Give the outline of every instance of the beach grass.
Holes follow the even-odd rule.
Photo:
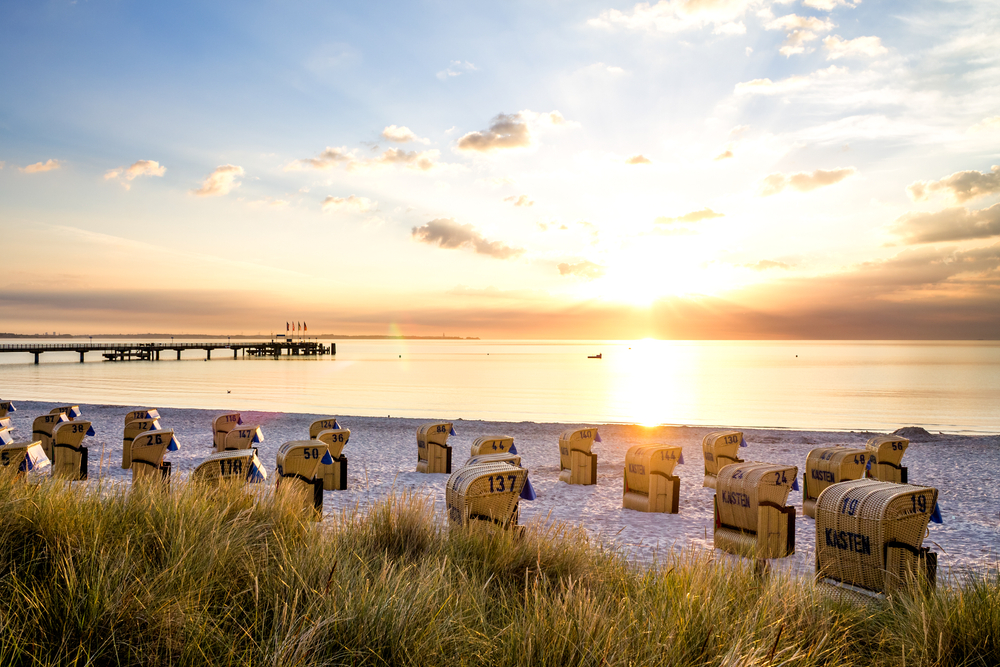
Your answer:
[[[698,551],[675,552],[654,565],[639,565],[572,526],[534,524],[513,532],[483,522],[462,530],[447,530],[427,498],[413,495],[390,497],[369,508],[316,522],[294,502],[269,493],[174,482],[171,489],[45,482],[38,484],[0,482],[0,665],[733,665],[802,665],[983,666],[1000,664],[1000,574],[995,570],[940,583],[935,591],[862,607],[827,597],[809,580],[759,572],[753,564]]]

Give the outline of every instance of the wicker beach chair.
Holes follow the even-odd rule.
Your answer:
[[[741,445],[746,446],[742,431],[723,431],[710,433],[704,436],[702,444],[705,464],[705,476],[702,487],[716,488],[716,480],[718,472],[722,467],[734,463],[740,463],[744,461],[738,458],[738,449]]]
[[[172,430],[158,430],[143,433],[135,437],[132,443],[131,452],[131,459],[132,481],[133,485],[141,483],[154,483],[158,482],[169,483],[172,463],[163,461],[167,451],[175,451],[180,448],[178,442]]]
[[[32,442],[14,442],[0,446],[0,476],[6,480],[23,479],[26,473],[34,469],[39,469],[50,465],[50,460],[44,451],[41,441],[36,440]]]
[[[228,433],[243,423],[241,417],[240,413],[227,413],[217,416],[213,421],[213,444],[215,451],[225,451],[225,438]]]
[[[559,480],[570,484],[593,485],[597,483],[597,455],[591,452],[594,442],[601,442],[597,427],[580,429],[570,429],[562,432],[559,439],[560,465],[560,471]]]
[[[161,430],[161,427],[157,419],[145,418],[138,418],[127,422],[123,434],[123,454],[121,468],[126,469],[131,468],[131,450],[134,439],[139,435],[146,432],[151,431]]]
[[[797,475],[798,467],[754,462],[744,462],[724,466],[718,471],[716,483],[714,547],[730,553],[761,559],[785,557],[794,553],[794,531],[795,508],[784,505]]]
[[[477,438],[472,444],[470,454],[472,456],[502,453],[508,452],[514,443],[513,437],[504,435],[488,435]]]
[[[882,481],[905,484],[908,480],[907,468],[901,466],[901,460],[909,444],[909,439],[891,436],[877,436],[867,440],[866,449],[868,454],[867,471],[867,477]]]
[[[135,420],[158,420],[160,416],[157,409],[138,409],[125,414],[124,423],[126,425]]]
[[[17,410],[11,401],[0,401],[0,418],[7,418],[9,413]]]
[[[322,419],[316,420],[312,422],[309,428],[309,439],[316,439],[319,433],[326,430],[335,430],[341,428],[336,417],[328,417]]]
[[[257,449],[247,449],[231,450],[213,453],[195,468],[192,474],[192,478],[216,486],[225,483],[231,483],[240,485],[264,481],[268,477],[263,464],[257,456]]]
[[[821,583],[832,584],[842,590],[849,586],[858,592],[889,595],[916,584],[933,586],[936,578],[937,555],[921,545],[936,505],[938,493],[936,488],[864,479],[833,484],[822,491],[816,503],[816,543],[817,577]]]
[[[57,412],[38,416],[33,422],[32,431],[32,438],[41,442],[47,458],[51,461],[52,457],[53,432],[56,426],[61,423],[70,421],[69,417],[65,413]]]
[[[452,423],[443,422],[422,425],[417,432],[418,457],[417,472],[428,473],[451,473],[452,448],[446,444],[449,435],[455,435]]]
[[[317,439],[285,442],[279,449],[277,455],[277,492],[295,494],[305,506],[315,508],[317,519],[321,518],[323,503],[323,479],[318,474],[320,463],[328,464],[333,462],[326,444]]]
[[[249,449],[255,445],[263,442],[264,438],[260,425],[246,425],[244,424],[236,427],[224,435],[222,451]]]
[[[521,459],[520,455],[509,453],[511,452],[503,452],[494,454],[481,454],[470,457],[465,463],[463,467],[487,463],[502,462],[508,462],[512,465],[521,466]]]
[[[327,445],[332,462],[328,464],[321,463],[318,474],[322,477],[324,490],[347,490],[348,458],[342,453],[344,448],[349,441],[351,433],[349,429],[340,428],[339,423],[337,428],[323,430],[318,433],[316,439]]]
[[[529,470],[517,466],[508,461],[495,461],[464,466],[454,472],[448,479],[446,490],[446,503],[449,521],[452,526],[467,526],[471,520],[488,520],[505,527],[518,524],[518,504]]]
[[[75,481],[88,479],[88,448],[82,445],[84,437],[97,435],[90,421],[80,421],[64,422],[57,424],[53,434],[54,440],[53,447],[52,470],[53,476]]]
[[[815,518],[816,499],[823,490],[832,484],[845,481],[861,479],[864,477],[867,458],[867,449],[853,448],[842,446],[834,446],[813,449],[808,453],[804,477],[803,496],[803,515]]]
[[[639,511],[677,514],[679,510],[679,495],[680,479],[672,474],[675,466],[682,461],[682,451],[680,447],[657,444],[636,445],[629,448],[626,454],[624,474],[623,508]]]
[[[67,419],[71,421],[83,415],[82,412],[78,405],[70,405],[68,406],[62,406],[54,408],[50,411],[50,414],[66,414]]]

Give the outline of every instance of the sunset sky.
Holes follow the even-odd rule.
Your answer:
[[[657,3],[544,0],[488,3],[172,2],[61,0],[2,3],[0,14],[0,211],[4,256],[0,285],[0,331],[19,333],[266,333],[283,331],[286,320],[308,321],[310,333],[446,335],[511,338],[1000,338],[1000,15],[995,1],[667,0]]]

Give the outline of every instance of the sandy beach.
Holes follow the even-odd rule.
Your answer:
[[[633,559],[647,562],[668,549],[689,547],[712,548],[712,490],[703,488],[702,436],[715,428],[697,427],[646,427],[631,425],[598,425],[603,442],[594,446],[599,458],[597,486],[572,486],[558,481],[558,433],[572,425],[524,422],[454,421],[457,434],[450,439],[455,464],[463,463],[476,436],[501,433],[513,436],[538,497],[534,502],[521,502],[521,521],[561,521],[582,526],[598,539],[626,548]],[[938,551],[941,570],[954,572],[996,564],[1000,555],[1000,435],[978,437],[931,434],[913,437],[902,464],[908,466],[910,483],[938,487],[944,524],[931,524],[925,543]],[[308,438],[308,424],[321,417],[336,416],[353,433],[344,453],[349,459],[347,491],[325,492],[324,508],[327,515],[355,507],[363,508],[393,492],[409,491],[431,495],[439,509],[443,508],[447,474],[417,474],[415,431],[430,419],[354,417],[348,415],[241,412],[244,422],[261,424],[265,439],[258,449],[273,482],[277,448],[286,441]],[[167,455],[177,479],[185,476],[212,451],[211,419],[222,410],[173,409],[156,406],[81,405],[84,419],[91,420],[98,434],[88,440],[91,479],[117,480],[128,482],[131,472],[120,468],[122,421],[125,412],[138,407],[158,407],[162,428],[174,430],[182,448]],[[683,447],[685,462],[674,472],[681,478],[680,513],[673,515],[643,513],[621,509],[622,471],[627,448],[640,443],[665,443]],[[801,479],[809,449],[834,444],[862,446],[873,433],[746,429],[744,433],[748,446],[739,453],[743,459],[797,465]],[[804,575],[814,571],[814,520],[801,515],[801,491],[792,491],[788,503],[798,507],[795,554],[773,564]],[[33,418],[60,404],[14,400],[19,411],[12,414],[17,440],[28,438]]]

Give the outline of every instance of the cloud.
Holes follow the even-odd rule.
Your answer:
[[[838,6],[855,7],[860,0],[853,2],[850,0],[803,0],[802,5],[823,11],[831,11]]]
[[[267,207],[281,209],[288,207],[291,203],[290,201],[281,199],[276,199],[269,197],[265,197],[264,199],[247,201],[247,205],[253,208],[260,208]]]
[[[439,166],[438,159],[440,152],[435,149],[423,151],[406,151],[402,149],[390,148],[385,151],[378,157],[368,160],[354,162],[349,165],[348,169],[355,169],[359,166],[382,166],[401,165],[420,171],[427,171]]]
[[[750,6],[756,4],[755,0],[662,0],[654,5],[647,3],[637,3],[629,14],[613,8],[605,11],[598,16],[587,21],[590,26],[607,29],[620,28],[631,30],[638,30],[671,33],[702,28],[709,25],[713,26],[715,34],[742,34],[746,30],[740,20]]]
[[[476,253],[488,255],[499,259],[508,259],[517,257],[524,253],[525,249],[508,246],[498,241],[489,241],[477,230],[470,224],[459,224],[453,219],[439,218],[431,221],[422,226],[412,228],[411,236],[414,240],[447,249],[453,249],[464,248],[473,249]]]
[[[162,177],[167,169],[156,161],[148,160],[139,160],[128,167],[117,167],[106,172],[104,176],[104,180],[112,180],[117,179],[126,189],[130,189],[130,182],[136,178],[142,176],[151,176]]]
[[[655,222],[659,224],[688,223],[698,222],[704,220],[724,217],[724,214],[715,212],[709,208],[705,208],[700,210],[691,212],[677,217],[669,217],[661,216],[656,218]]]
[[[790,175],[775,173],[768,176],[764,179],[759,188],[759,195],[764,196],[770,196],[779,193],[787,188],[803,192],[808,192],[826,186],[835,184],[856,173],[855,167],[848,167],[831,170],[818,169],[810,173],[802,172]]]
[[[367,198],[358,196],[352,194],[346,198],[327,196],[322,203],[322,212],[327,213],[347,212],[356,213],[369,213],[377,210],[378,203]]]
[[[818,39],[818,33],[831,31],[835,26],[832,22],[814,17],[806,17],[790,14],[772,20],[763,26],[769,30],[783,30],[787,32],[786,42],[778,51],[783,55],[789,57],[794,54],[805,53],[807,43]]]
[[[296,170],[304,167],[316,169],[331,169],[343,163],[347,163],[357,159],[352,151],[348,151],[347,147],[328,147],[316,158],[307,158],[294,161],[285,167],[285,171],[292,170]]]
[[[478,68],[470,62],[466,62],[455,60],[453,60],[446,69],[439,71],[436,75],[440,80],[445,81],[453,77],[457,77],[466,72],[477,71]]]
[[[2,170],[5,166],[6,163],[4,161],[0,161],[0,170]]]
[[[960,203],[979,197],[1000,193],[1000,166],[993,165],[990,172],[986,173],[973,170],[956,172],[937,181],[917,181],[905,188],[913,201],[927,200],[934,192],[942,192]]]
[[[722,153],[718,155],[714,158],[714,161],[718,161],[735,157],[731,149],[727,149]]]
[[[532,131],[546,127],[561,126],[571,127],[579,125],[566,120],[559,111],[545,112],[534,112],[527,109],[514,114],[499,113],[491,122],[487,130],[469,132],[459,139],[457,146],[459,150],[483,153],[491,153],[495,151],[531,147],[534,143]]]
[[[630,165],[643,164],[650,164],[653,162],[651,160],[640,154],[638,154],[630,157],[625,160],[625,163]]]
[[[763,271],[776,268],[785,269],[791,269],[790,265],[786,263],[778,261],[766,260],[761,260],[755,263],[744,264],[741,266],[757,271]]]
[[[815,71],[805,76],[792,76],[775,82],[768,78],[756,79],[746,82],[737,83],[734,88],[734,93],[738,95],[773,95],[793,92],[816,86],[824,87],[829,85],[829,80],[838,77],[842,77],[850,72],[845,68],[832,65],[827,68]]]
[[[60,160],[50,159],[45,162],[40,162],[29,165],[19,169],[25,173],[40,173],[59,169],[64,165]]]
[[[865,36],[846,41],[839,36],[834,35],[824,38],[823,43],[828,52],[827,59],[834,60],[844,57],[866,56],[873,57],[887,53],[888,49],[883,46],[879,38],[875,36]]]
[[[226,195],[232,190],[241,186],[237,179],[245,174],[243,168],[235,165],[228,164],[217,167],[205,180],[200,188],[191,191],[191,193],[197,196],[221,196]]]
[[[1000,130],[1000,116],[992,116],[984,119],[969,128],[971,132],[988,131],[993,131]]]
[[[913,244],[960,241],[964,240],[988,238],[1000,235],[1000,202],[985,209],[971,211],[964,207],[954,207],[931,213],[918,212],[905,214],[896,220],[892,227],[892,232],[901,237],[902,243]]]
[[[560,275],[568,275],[580,277],[591,280],[602,277],[606,271],[605,267],[590,261],[585,260],[580,262],[572,264],[568,263],[559,263],[558,268]]]
[[[390,141],[397,143],[417,142],[427,144],[429,143],[429,139],[419,137],[408,128],[404,126],[389,125],[382,131],[381,136]]]
[[[532,206],[535,202],[526,195],[515,196],[513,195],[504,198],[503,201],[508,202],[513,202],[514,206],[519,207],[528,207]]]

